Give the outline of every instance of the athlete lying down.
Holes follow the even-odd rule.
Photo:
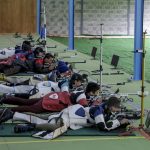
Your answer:
[[[22,113],[15,112],[12,116],[13,120],[25,121],[29,122],[28,128],[29,130],[33,129],[33,130],[37,129],[41,131],[33,135],[34,137],[38,137],[44,139],[53,139],[57,137],[65,132],[70,128],[74,130],[79,129],[85,127],[89,127],[95,125],[100,130],[104,130],[109,131],[119,127],[120,126],[124,124],[128,124],[129,123],[128,119],[122,118],[123,119],[118,119],[114,117],[114,113],[117,112],[121,111],[120,105],[120,101],[118,98],[114,97],[110,97],[107,102],[101,104],[96,106],[88,107],[83,107],[82,105],[78,104],[70,106],[61,111],[60,113],[55,115],[50,115],[46,120],[35,116]],[[17,131],[19,129],[15,128],[16,132]]]

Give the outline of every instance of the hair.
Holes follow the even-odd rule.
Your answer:
[[[27,51],[31,50],[31,45],[30,41],[23,41],[22,46],[22,50]]]
[[[108,108],[112,107],[113,106],[119,108],[120,106],[120,101],[117,97],[111,96],[113,97],[110,97],[106,103]]]
[[[89,82],[86,88],[86,93],[93,92],[94,93],[101,88],[99,86],[97,83],[93,82]]]
[[[71,78],[69,83],[69,87],[72,88],[73,88],[74,81],[77,80],[75,81],[79,81],[83,82],[84,81],[82,75],[78,74],[79,73],[74,73]]]
[[[86,74],[82,74],[83,81],[87,83],[88,83],[88,75]]]
[[[31,42],[29,41],[25,41],[27,40],[23,41],[22,45],[23,44],[30,45],[31,47]]]
[[[75,81],[75,80],[79,81],[83,81],[83,79],[82,75],[78,74],[79,73],[74,73],[71,78],[70,81]]]
[[[44,59],[45,59],[48,58],[46,59],[52,58],[56,58],[50,53],[46,53]]]
[[[44,50],[40,47],[36,47],[34,51],[34,56],[37,57],[37,56],[40,52],[44,52]]]

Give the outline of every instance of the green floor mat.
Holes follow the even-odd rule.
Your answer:
[[[67,136],[117,136],[122,133],[125,132],[125,128],[120,128],[107,132],[109,131],[99,131],[98,129],[94,128],[81,128],[83,129],[73,130],[69,130],[65,133],[62,135]],[[14,128],[15,124],[6,123],[8,124],[4,124],[0,125],[0,137],[28,137],[32,135],[36,131],[32,132],[16,133],[14,133]],[[130,134],[133,136],[134,136],[134,134]]]

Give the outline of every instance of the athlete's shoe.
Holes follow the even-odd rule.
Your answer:
[[[33,131],[35,128],[35,124],[19,124],[15,126],[14,129],[15,134],[16,133],[20,133],[29,131]]]

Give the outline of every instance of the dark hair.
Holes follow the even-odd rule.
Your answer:
[[[30,45],[31,47],[31,42],[29,41],[25,41],[27,40],[23,41],[22,45],[23,44]]]
[[[75,80],[83,82],[84,81],[82,76],[80,74],[76,73],[74,73],[71,78],[69,84],[69,86],[72,90],[74,82]]]
[[[113,97],[110,97],[106,103],[108,108],[112,107],[113,106],[119,108],[120,108],[120,101],[117,97],[111,96]]]
[[[44,59],[45,59],[48,58],[46,59],[52,58],[56,58],[50,53],[46,53]]]
[[[71,78],[70,81],[76,81],[74,80],[83,81],[83,79],[82,75],[78,74],[79,73],[74,73]]]
[[[36,47],[34,51],[34,56],[37,57],[40,52],[43,52],[44,54],[44,50],[40,47]]]
[[[88,75],[86,74],[82,74],[83,81],[87,83],[88,83]]]
[[[23,41],[22,46],[22,50],[27,51],[31,50],[31,45],[30,41]]]
[[[97,83],[93,82],[89,82],[86,88],[86,93],[93,92],[94,93],[101,88],[99,86]]]

